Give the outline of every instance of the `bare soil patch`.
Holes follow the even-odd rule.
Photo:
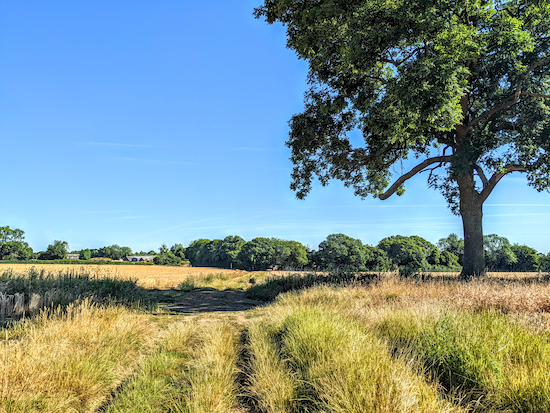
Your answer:
[[[244,311],[266,304],[263,302],[247,298],[244,291],[239,291],[227,290],[223,291],[213,290],[199,290],[184,293],[178,297],[172,297],[163,305],[164,309],[171,312],[186,313],[228,312]],[[171,292],[169,291],[158,291],[157,294],[163,295]]]

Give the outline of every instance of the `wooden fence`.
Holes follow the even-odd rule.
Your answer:
[[[37,314],[43,309],[50,306],[58,296],[57,291],[53,290],[45,292],[42,296],[34,293],[31,294],[17,293],[10,295],[0,292],[0,322],[4,322],[7,320],[16,320],[26,316]]]

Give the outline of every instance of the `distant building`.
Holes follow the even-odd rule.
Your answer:
[[[125,257],[124,261],[133,262],[153,262],[155,255],[147,255],[145,256],[129,256]]]
[[[67,259],[72,260],[79,260],[80,256],[80,254],[73,254],[69,253],[67,257]]]

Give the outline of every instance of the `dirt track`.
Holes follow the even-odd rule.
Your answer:
[[[165,307],[168,311],[188,313],[197,313],[222,311],[226,312],[231,311],[243,311],[266,304],[260,301],[253,300],[246,298],[245,292],[228,290],[224,291],[212,290],[199,290],[185,293],[180,297],[175,298],[173,302],[167,303]]]

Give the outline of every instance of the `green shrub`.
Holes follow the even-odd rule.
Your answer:
[[[311,273],[303,275],[299,274],[292,274],[288,276],[280,277],[269,277],[260,283],[256,283],[245,292],[249,298],[266,301],[272,300],[280,294],[285,292],[306,289],[318,285],[346,285],[367,284],[377,278],[378,274],[373,274],[337,272],[326,274],[317,274]]]

